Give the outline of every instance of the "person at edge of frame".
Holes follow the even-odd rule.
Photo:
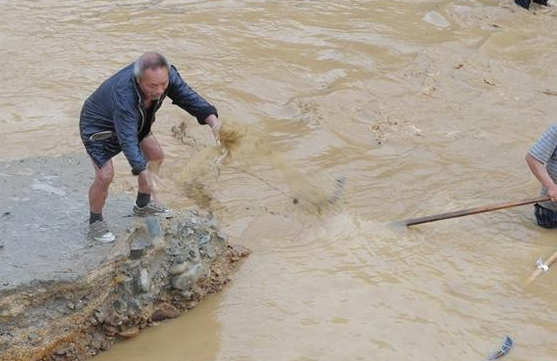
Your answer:
[[[547,229],[557,228],[557,132],[557,123],[549,126],[529,151],[526,156],[526,161],[531,171],[540,182],[542,186],[541,195],[546,196],[551,200],[535,204],[535,214],[538,225]]]

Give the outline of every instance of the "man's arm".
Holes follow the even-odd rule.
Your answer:
[[[139,115],[135,109],[128,106],[121,99],[115,91],[113,94],[113,101],[115,106],[115,110],[113,116],[113,120],[117,137],[121,148],[131,167],[133,175],[138,175],[146,169],[146,162],[141,152],[139,144],[137,124],[139,117]]]
[[[151,195],[153,188],[152,180],[149,172],[146,167],[147,164],[140,149],[137,126],[138,114],[135,114],[131,111],[124,108],[122,104],[117,104],[117,108],[114,117],[114,122],[117,136],[121,147],[132,169],[132,174],[138,176],[139,192]]]
[[[169,74],[169,85],[168,96],[172,99],[173,103],[185,110],[190,114],[196,117],[200,124],[208,124],[207,120],[214,123],[213,118],[218,118],[218,113],[216,108],[210,104],[186,84],[186,83],[181,77],[175,67],[172,65]]]
[[[526,161],[531,171],[547,190],[547,194],[553,202],[557,202],[557,186],[547,170],[546,165],[555,155],[557,144],[557,124],[553,124],[548,127],[540,138],[532,147],[526,156]]]
[[[220,144],[220,137],[219,130],[220,132],[221,123],[219,119],[213,114],[211,114],[203,121],[211,127],[215,140],[218,147]]]
[[[540,161],[528,153],[526,156],[526,161],[531,171],[538,180],[545,186],[547,190],[547,194],[552,202],[557,202],[557,186],[550,176],[544,164]]]

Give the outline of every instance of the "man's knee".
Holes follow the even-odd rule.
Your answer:
[[[114,176],[114,172],[112,168],[110,167],[104,167],[96,170],[95,179],[95,181],[105,188],[108,188],[112,181]]]
[[[148,161],[156,164],[160,164],[164,160],[165,154],[160,145],[155,137],[151,134],[144,139],[141,143],[141,148]]]
[[[163,162],[165,155],[163,150],[160,147],[151,152],[149,159],[150,162],[158,163],[159,164]]]

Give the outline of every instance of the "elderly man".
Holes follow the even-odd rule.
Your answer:
[[[132,174],[138,177],[138,191],[133,213],[138,216],[153,215],[172,216],[171,210],[150,197],[154,192],[153,175],[158,169],[164,158],[164,154],[160,145],[150,130],[157,112],[166,96],[172,99],[173,103],[195,116],[200,124],[206,124],[210,126],[217,141],[220,124],[216,108],[210,104],[188,86],[180,76],[176,68],[161,54],[150,52],[142,55],[134,62],[116,73],[103,83],[84,103],[80,118],[80,133],[84,146],[93,163],[95,174],[95,178],[89,190],[89,201],[90,209],[89,232],[94,239],[103,242],[112,242],[115,238],[103,218],[102,212],[114,174],[112,157],[123,151],[132,169]]]
[[[542,195],[547,195],[550,201],[540,203],[535,205],[535,213],[538,225],[545,228],[557,228],[557,134],[557,124],[552,124],[544,133],[541,137],[530,150],[526,156],[526,161],[534,176],[539,180],[542,185]]]

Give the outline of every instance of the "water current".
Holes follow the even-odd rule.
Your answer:
[[[547,258],[557,247],[555,232],[537,228],[530,206],[423,225],[408,229],[393,227],[389,221],[537,196],[540,188],[523,160],[528,149],[555,117],[557,110],[557,10],[536,7],[528,13],[509,1],[481,0],[299,0],[129,1],[1,0],[0,53],[2,60],[0,100],[0,153],[4,159],[83,152],[78,133],[79,112],[84,99],[106,78],[148,49],[164,52],[190,85],[218,108],[221,120],[239,125],[246,133],[239,151],[215,168],[210,129],[198,125],[191,116],[167,102],[157,114],[154,132],[166,153],[160,188],[162,199],[175,208],[195,206],[216,216],[231,241],[253,250],[225,290],[178,319],[161,324],[95,358],[99,361],[196,360],[278,361],[343,360],[484,360],[508,334],[516,341],[508,360],[556,360],[557,348],[556,271],[541,276],[531,285],[524,284],[539,257]],[[115,159],[116,177],[111,192],[134,192],[135,181],[122,154]],[[328,201],[337,190],[337,179],[347,180],[331,205]]]

